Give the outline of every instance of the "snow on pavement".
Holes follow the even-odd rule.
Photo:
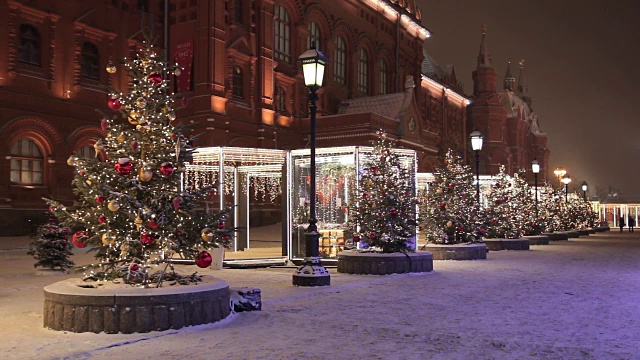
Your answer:
[[[640,359],[640,287],[638,283],[640,268],[640,235],[611,232],[540,246],[532,246],[532,250],[491,252],[483,261],[434,261],[435,272],[424,274],[401,274],[382,277],[341,274],[332,269],[332,286],[322,288],[296,288],[290,285],[293,268],[203,271],[229,281],[232,287],[248,286],[262,288],[263,311],[236,314],[218,323],[144,334],[103,334],[58,332],[42,328],[43,286],[77,275],[44,274],[32,268],[33,261],[19,245],[4,246],[0,237],[0,353],[3,359],[413,359]],[[91,259],[77,250],[73,260],[81,265]]]

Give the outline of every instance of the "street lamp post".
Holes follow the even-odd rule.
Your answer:
[[[472,148],[475,152],[476,172],[476,193],[478,208],[480,207],[480,196],[479,175],[479,166],[480,160],[479,153],[482,148],[483,142],[483,136],[478,130],[471,132],[470,136]]]
[[[317,229],[316,208],[316,167],[315,163],[316,151],[316,116],[317,108],[316,104],[318,99],[317,90],[322,86],[325,66],[329,59],[321,52],[315,48],[315,44],[312,43],[311,48],[303,53],[298,59],[302,64],[304,78],[305,84],[309,90],[310,128],[310,192],[309,196],[310,202],[310,214],[309,225],[305,233],[305,256],[303,264],[297,269],[293,276],[293,285],[298,286],[326,286],[330,285],[330,275],[326,268],[322,265],[319,253],[319,234]]]
[[[582,186],[584,200],[587,201],[587,194],[586,194],[588,189],[588,185],[587,185],[586,181],[583,181],[582,185],[581,188]]]
[[[537,158],[532,161],[532,171],[534,175],[535,200],[534,206],[536,219],[537,219],[538,215],[538,174],[540,170],[540,166],[538,160],[537,162]]]
[[[565,186],[565,201],[568,202],[568,184],[573,180],[567,175],[565,175],[561,180],[561,181]]]

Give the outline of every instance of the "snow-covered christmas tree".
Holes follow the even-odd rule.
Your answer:
[[[559,190],[547,185],[539,189],[539,197],[538,222],[544,232],[555,232],[567,230],[563,219],[565,216],[565,205],[564,194]]]
[[[124,60],[120,66],[109,64],[106,71],[113,73],[121,69],[126,70],[131,80],[126,92],[113,90],[109,93],[108,106],[118,113],[113,117],[105,116],[100,124],[107,137],[95,143],[96,159],[87,159],[72,155],[67,163],[75,167],[74,190],[78,199],[74,205],[68,207],[56,201],[48,200],[56,216],[63,220],[64,225],[74,229],[73,242],[78,247],[93,246],[98,263],[84,267],[86,277],[111,280],[121,278],[128,282],[146,285],[166,277],[165,268],[172,267],[170,260],[174,255],[194,260],[199,267],[209,266],[212,259],[207,250],[229,242],[233,233],[226,222],[229,217],[229,210],[209,214],[198,210],[196,201],[205,199],[213,189],[204,188],[194,192],[182,191],[181,175],[192,152],[191,139],[184,132],[184,128],[171,125],[176,118],[172,105],[177,96],[169,93],[168,74],[178,74],[182,69],[164,64],[161,55],[152,45],[146,44],[134,56]]]
[[[483,218],[479,213],[479,205],[476,201],[474,181],[474,176],[468,166],[463,164],[463,159],[455,154],[453,150],[449,150],[446,154],[443,165],[438,168],[434,180],[427,191],[420,195],[420,222],[428,242],[439,244],[453,244],[479,241],[485,232]]]
[[[535,190],[527,182],[524,177],[524,170],[514,174],[512,179],[513,189],[512,197],[516,203],[520,204],[520,211],[523,218],[522,229],[523,235],[537,235],[541,233],[542,229],[541,225],[538,221],[538,215],[539,209],[536,208],[535,197]]]
[[[530,213],[525,216],[525,208],[523,210],[522,197],[516,197],[516,188],[513,180],[509,175],[505,173],[505,167],[501,165],[490,190],[487,195],[488,207],[484,210],[489,221],[487,232],[487,237],[494,238],[502,238],[513,239],[520,238],[523,232],[526,217],[528,218]]]
[[[72,254],[73,245],[68,240],[68,229],[60,226],[58,220],[51,214],[49,214],[48,222],[39,226],[31,244],[28,254],[33,256],[37,260],[33,267],[40,267],[52,270],[61,270],[65,271],[74,266],[74,262],[69,259]]]
[[[380,251],[385,253],[413,251],[413,243],[415,239],[416,223],[416,204],[414,174],[412,168],[413,164],[403,164],[398,154],[393,151],[391,141],[387,138],[385,133],[379,133],[380,140],[375,143],[371,158],[363,166],[359,178],[359,187],[356,192],[357,201],[351,204],[349,210],[349,226],[354,229],[353,241],[357,243],[361,241],[363,246],[369,250]]]

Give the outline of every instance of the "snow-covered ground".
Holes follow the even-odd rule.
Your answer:
[[[25,254],[24,241],[0,238],[0,305],[0,353],[3,359],[383,359],[640,359],[640,234],[610,232],[533,248],[529,251],[491,252],[485,261],[435,261],[433,273],[379,277],[338,274],[332,268],[332,286],[323,288],[297,288],[290,286],[293,269],[270,269],[205,271],[230,282],[231,286],[251,286],[262,288],[263,311],[235,314],[219,323],[146,334],[114,335],[85,333],[80,334],[53,331],[42,328],[43,286],[74,275],[43,275],[32,268],[32,259]],[[87,258],[85,254],[74,257],[79,264]]]

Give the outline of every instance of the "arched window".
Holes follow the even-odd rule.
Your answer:
[[[320,30],[316,22],[311,22],[308,27],[309,33],[307,40],[307,49],[310,49],[312,44],[316,44],[315,45],[316,50],[321,48],[321,41]]]
[[[100,76],[100,66],[99,53],[98,49],[96,45],[90,42],[84,42],[82,46],[81,59],[81,76],[90,79],[99,80]]]
[[[19,28],[19,44],[18,48],[19,52],[19,62],[40,66],[41,65],[40,60],[41,56],[40,47],[40,35],[36,28],[28,24],[21,24]]]
[[[339,82],[337,83],[345,84],[346,72],[346,48],[345,41],[340,35],[336,39],[336,46],[334,54],[334,81]]]
[[[387,92],[388,87],[387,72],[388,71],[386,62],[382,59],[380,61],[380,77],[379,82],[380,86],[379,90],[380,94],[386,94]]]
[[[365,49],[361,48],[359,53],[358,70],[358,91],[364,93],[368,93],[369,88],[368,87],[368,55]]]
[[[234,19],[235,23],[242,24],[244,23],[243,18],[244,17],[243,4],[244,0],[235,0],[234,3]]]
[[[96,153],[94,148],[91,146],[86,145],[88,146],[79,147],[78,153],[79,157],[90,159],[92,159],[96,157]]]
[[[275,15],[275,57],[286,62],[290,62],[291,57],[290,52],[290,21],[289,16],[285,8],[280,5],[276,5],[274,13]]]
[[[284,88],[280,86],[278,86],[276,90],[276,110],[279,112],[286,112],[286,94]]]
[[[244,99],[244,79],[242,69],[238,66],[234,66],[233,70],[232,87],[232,95],[237,98]]]
[[[27,185],[42,184],[43,180],[43,161],[44,159],[41,151],[35,142],[29,139],[21,139],[14,144],[11,151],[10,174],[10,182],[13,183]]]

